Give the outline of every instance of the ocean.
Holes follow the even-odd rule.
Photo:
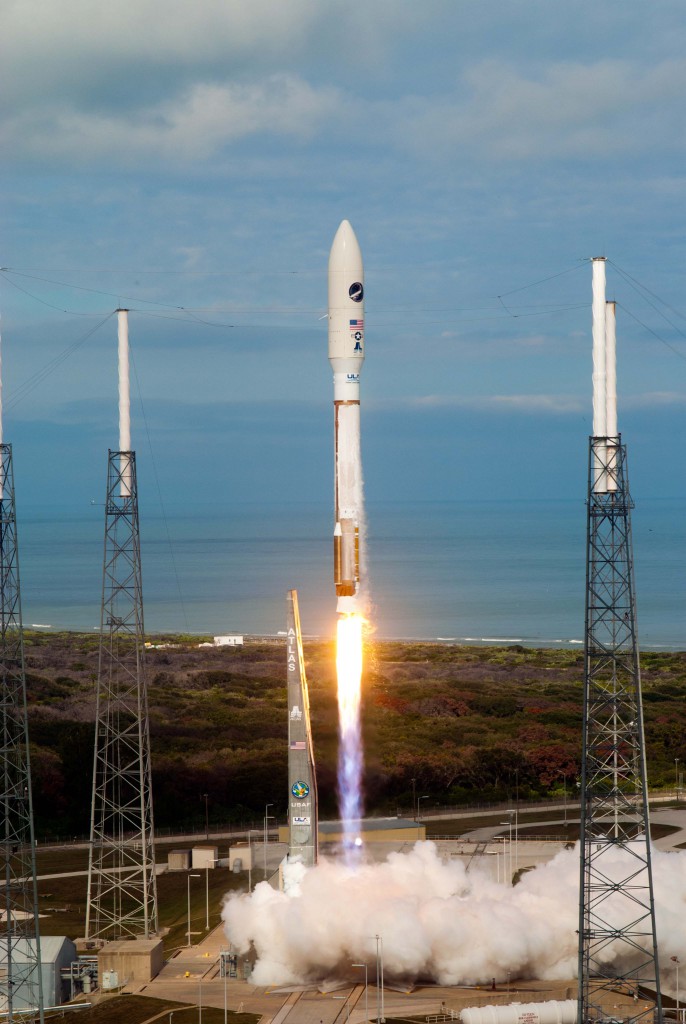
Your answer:
[[[380,638],[516,643],[546,646],[580,645],[583,639],[586,513],[584,501],[538,501],[369,504],[368,551],[374,627]],[[141,510],[141,541],[145,623],[147,631],[276,635],[285,628],[285,594],[291,587],[298,591],[304,636],[330,636],[334,634],[335,604],[331,574],[331,508],[325,504],[199,506]],[[24,624],[29,627],[91,631],[99,628],[104,530],[102,506],[51,509],[17,507]],[[633,514],[634,554],[640,644],[645,649],[686,649],[686,500],[643,501]]]

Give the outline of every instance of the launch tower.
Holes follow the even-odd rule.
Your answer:
[[[289,787],[289,860],[296,860],[313,867],[317,862],[318,850],[318,802],[313,743],[310,720],[309,694],[305,669],[297,594],[296,589],[287,593],[287,684],[289,719],[288,783]]]
[[[2,915],[0,947],[0,1008],[7,1013],[7,1020],[44,1020],[33,814],[27,719],[27,707],[12,455],[12,445],[0,443],[0,670],[2,678],[2,746],[0,757],[3,820],[2,841]]]
[[[615,358],[615,303],[605,301],[605,259],[593,259],[593,435],[590,439],[587,515],[587,582],[585,628],[585,673],[581,794],[578,1023],[583,1024],[617,1017],[613,1007],[618,991],[632,997],[633,1012],[621,1016],[627,1022],[662,1020],[651,862],[644,740],[631,533],[631,510],[625,446],[617,429]]]
[[[120,451],[109,451],[105,520],[105,540],[91,822],[86,938],[113,940],[152,937],[158,930],[148,707],[144,660],[144,632],[135,451],[131,451],[129,401],[127,310],[119,310],[119,367]]]

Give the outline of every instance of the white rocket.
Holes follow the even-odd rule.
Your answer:
[[[364,357],[364,279],[362,257],[357,239],[349,222],[345,219],[339,226],[330,251],[328,270],[328,354],[334,377],[335,506],[334,547],[334,579],[338,600],[337,609],[340,614],[356,610],[360,581],[360,536],[363,512],[363,485],[360,442],[360,374]]]

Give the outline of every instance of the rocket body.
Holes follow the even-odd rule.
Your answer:
[[[345,219],[339,226],[330,251],[328,273],[328,353],[334,380],[334,448],[335,472],[334,579],[340,613],[356,610],[360,583],[360,553],[363,506],[363,486],[360,439],[360,377],[364,356],[364,278],[361,252],[354,232],[349,222]]]

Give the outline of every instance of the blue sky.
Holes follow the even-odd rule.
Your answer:
[[[6,436],[14,442],[18,481],[25,501],[87,501],[104,487],[104,450],[116,446],[116,322],[111,318],[86,337],[118,304],[128,305],[136,368],[134,430],[142,481],[151,450],[164,500],[178,500],[178,470],[194,500],[327,500],[331,492],[331,376],[326,356],[326,263],[333,234],[344,216],[354,225],[365,258],[367,354],[363,375],[363,448],[367,494],[373,500],[584,496],[591,382],[589,256],[608,256],[608,296],[618,299],[620,426],[629,445],[634,494],[684,496],[683,443],[686,402],[685,196],[686,30],[682,0],[630,4],[541,0],[351,0],[204,0],[194,5],[166,0],[124,0],[112,6],[5,0],[0,48],[0,150],[2,154],[0,274]],[[70,349],[71,353],[27,389],[24,384]]]

